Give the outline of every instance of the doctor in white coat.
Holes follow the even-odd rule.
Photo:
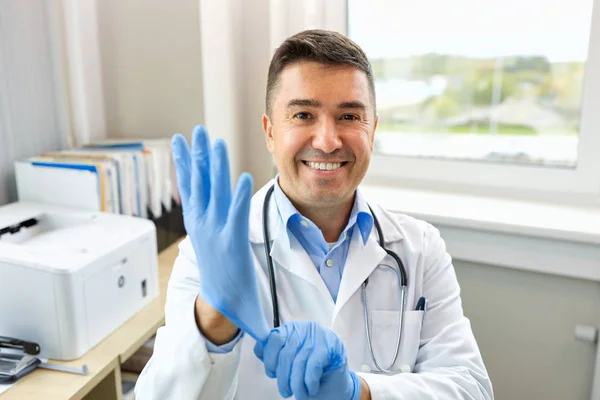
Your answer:
[[[437,230],[427,223],[401,214],[387,212],[362,195],[358,187],[368,168],[377,123],[373,74],[363,50],[341,34],[313,29],[288,38],[275,52],[270,67],[263,124],[268,148],[276,158],[279,175],[250,199],[251,180],[243,174],[233,197],[229,185],[229,170],[224,143],[216,142],[212,151],[208,150],[206,133],[200,128],[194,132],[191,154],[182,136],[173,140],[188,237],[181,243],[167,291],[166,324],[157,331],[154,352],[136,385],[136,399],[274,399],[293,396],[297,398],[432,400],[493,399],[492,387],[467,318],[463,315],[459,287],[451,259]],[[270,332],[274,318],[263,222],[267,224],[281,327]],[[380,224],[386,248],[399,255],[408,281],[402,314],[399,305],[400,288],[395,260],[380,246],[375,220]],[[309,371],[313,353],[326,356],[318,373]],[[382,374],[377,365],[386,369],[393,360],[400,326],[402,333],[398,356],[388,372]],[[263,216],[265,196],[270,187],[274,189]]]

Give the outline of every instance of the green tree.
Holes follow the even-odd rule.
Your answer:
[[[444,94],[435,98],[431,104],[431,108],[433,112],[436,117],[442,119],[454,116],[459,113],[461,108],[459,103],[457,99],[448,94]]]
[[[472,104],[481,105],[490,105],[494,100],[494,94],[497,83],[494,69],[478,69],[465,83],[464,90],[471,93]],[[506,98],[518,95],[520,92],[519,82],[514,75],[500,72],[502,75],[500,79],[500,91],[498,101],[503,102]]]

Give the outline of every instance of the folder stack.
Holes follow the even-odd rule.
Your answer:
[[[175,236],[166,240],[166,242],[174,241],[184,233],[183,224],[180,217],[180,200],[176,185],[175,170],[171,152],[170,139],[156,139],[152,140],[125,140],[96,143],[79,148],[47,153],[14,162],[18,196],[20,201],[33,201],[73,207],[89,211],[109,212],[151,219],[157,224],[157,232],[163,223],[165,229],[173,231]],[[159,237],[159,250],[162,242]],[[174,214],[175,221],[169,215]]]

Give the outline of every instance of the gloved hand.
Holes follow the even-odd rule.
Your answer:
[[[255,355],[264,363],[266,375],[277,380],[279,393],[286,398],[293,396],[298,400],[309,399],[323,399],[358,400],[360,396],[360,378],[348,368],[345,349],[341,341],[334,332],[321,326],[312,320],[302,322],[290,322],[272,330],[265,342],[257,342],[254,349]]]
[[[245,172],[239,179],[235,193],[232,198],[229,163],[226,145],[223,140],[217,139],[211,152],[208,135],[204,127],[198,126],[193,131],[191,155],[186,139],[181,135],[175,135],[172,140],[173,157],[176,166],[177,182],[181,198],[185,228],[194,250],[200,275],[201,297],[230,320],[234,324],[258,341],[265,340],[269,332],[261,307],[254,267],[252,252],[249,241],[249,215],[253,184],[251,176]]]

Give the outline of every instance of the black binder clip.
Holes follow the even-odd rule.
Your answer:
[[[38,355],[40,352],[40,347],[37,343],[25,341],[13,338],[0,336],[0,348],[5,348],[9,349],[20,350],[27,354],[32,355]]]

